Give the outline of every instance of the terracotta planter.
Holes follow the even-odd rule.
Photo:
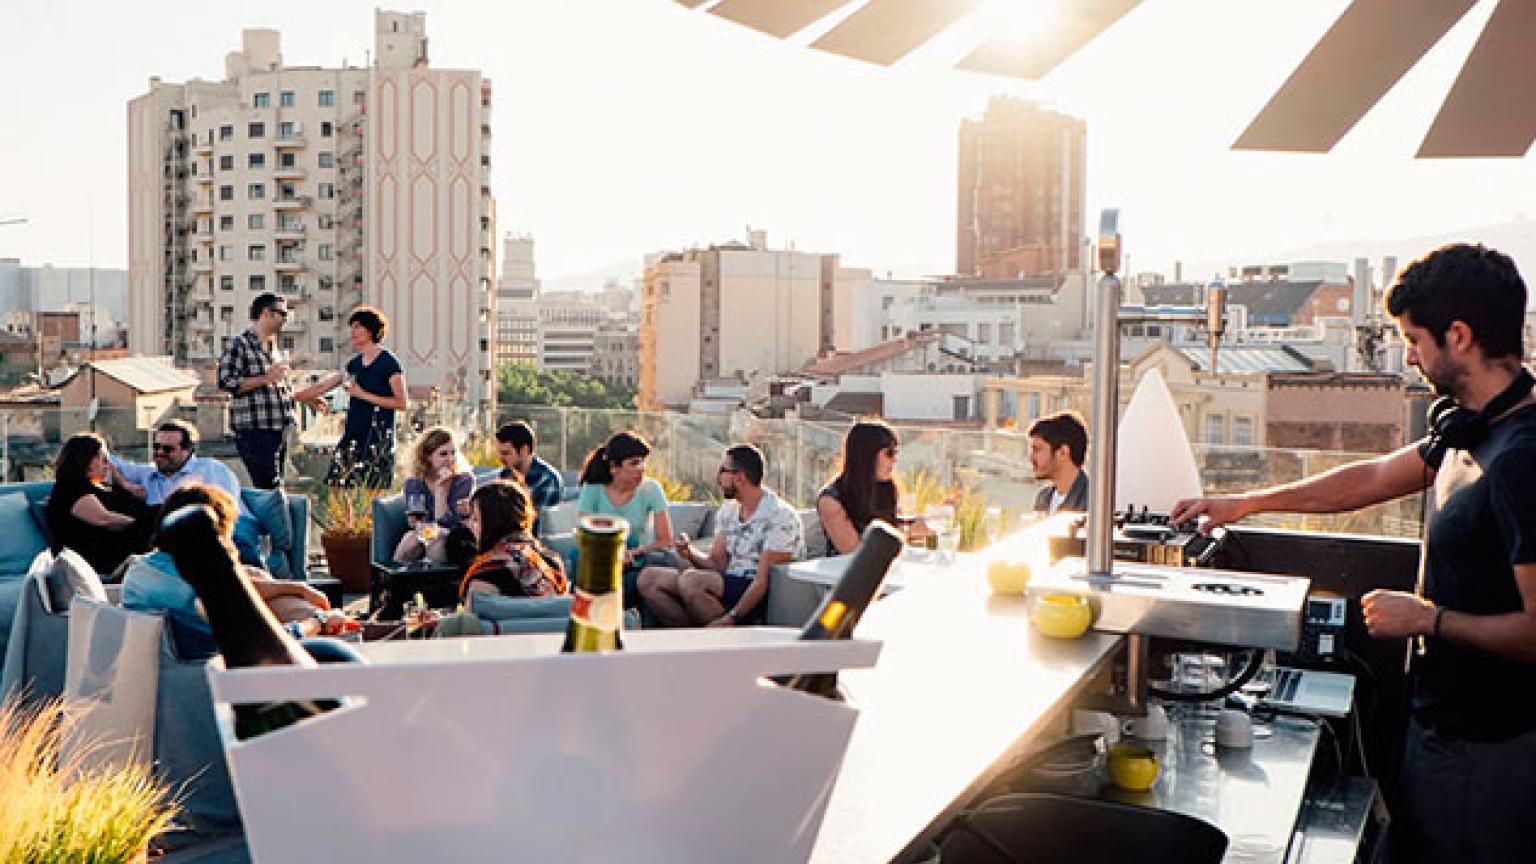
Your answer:
[[[343,592],[349,594],[365,594],[369,592],[371,583],[371,568],[370,564],[371,538],[365,535],[322,534],[321,539],[331,576],[341,582]]]

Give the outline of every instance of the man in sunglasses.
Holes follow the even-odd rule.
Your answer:
[[[258,542],[260,525],[241,500],[239,479],[228,466],[218,460],[195,455],[199,437],[196,428],[185,420],[173,419],[161,423],[156,427],[152,447],[152,466],[125,461],[114,453],[110,458],[119,482],[152,507],[160,507],[172,491],[191,480],[222,489],[236,502],[239,512],[235,527],[234,541],[243,563],[261,567]]]
[[[217,382],[220,388],[231,394],[230,417],[238,451],[254,486],[261,489],[277,488],[281,484],[286,451],[286,427],[296,424],[293,392],[288,379],[290,366],[276,345],[276,338],[290,315],[285,299],[268,291],[256,297],[250,308],[251,327],[234,339],[219,361]]]
[[[677,535],[675,551],[685,566],[681,571],[668,567],[648,567],[640,573],[638,587],[648,609],[665,626],[729,626],[760,623],[767,606],[768,574],[773,566],[805,557],[802,522],[794,509],[762,484],[766,466],[762,452],[751,444],[738,444],[727,449],[717,475],[724,500],[716,515],[717,534],[708,554],[701,556],[684,535]]]

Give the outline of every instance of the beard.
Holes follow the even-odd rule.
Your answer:
[[[1466,376],[1465,371],[1447,358],[1442,357],[1433,368],[1419,368],[1419,373],[1429,384],[1433,392],[1438,396],[1448,396],[1459,401],[1461,388]]]
[[[732,500],[737,498],[737,493],[738,491],[734,485],[727,487],[722,487],[722,495],[725,500]]]

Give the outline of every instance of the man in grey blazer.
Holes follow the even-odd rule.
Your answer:
[[[1085,512],[1088,504],[1088,478],[1082,467],[1085,459],[1088,440],[1086,426],[1081,416],[1075,411],[1064,411],[1037,419],[1028,430],[1030,444],[1029,457],[1036,479],[1050,482],[1037,496],[1034,509],[1038,515],[1052,515],[1062,511]]]

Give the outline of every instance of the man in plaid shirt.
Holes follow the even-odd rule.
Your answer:
[[[294,399],[288,379],[290,368],[276,347],[275,340],[289,315],[285,299],[269,292],[257,296],[250,308],[251,326],[233,341],[220,360],[218,371],[218,386],[231,394],[231,425],[235,434],[237,448],[255,488],[276,489],[281,483],[286,452],[285,428],[295,423]]]

